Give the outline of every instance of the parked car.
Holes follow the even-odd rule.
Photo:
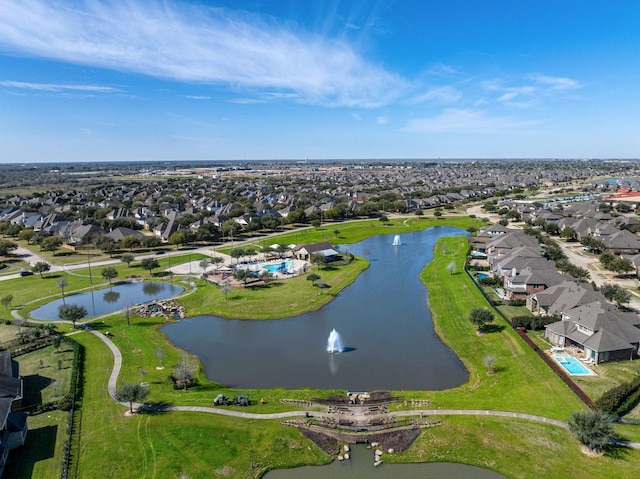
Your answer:
[[[32,271],[26,270],[20,271],[20,276],[30,276],[34,274]]]

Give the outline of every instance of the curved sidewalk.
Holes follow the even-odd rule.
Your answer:
[[[275,419],[297,417],[328,417],[332,414],[313,411],[292,411],[268,414],[248,413],[213,407],[195,406],[146,406],[142,404],[135,404],[136,408],[159,411],[181,411],[210,413],[249,419]],[[429,416],[442,415],[466,415],[507,417],[544,423],[568,429],[568,423],[540,416],[513,412],[482,410],[464,410],[434,409],[428,410],[424,409],[393,412],[394,415],[403,417],[410,416],[417,416],[421,414]],[[122,365],[122,356],[119,350],[111,340],[101,333],[95,330],[89,331],[102,340],[111,351],[114,357],[114,366],[108,381],[108,393],[117,402],[116,397],[117,381]],[[126,407],[127,403],[120,403]]]

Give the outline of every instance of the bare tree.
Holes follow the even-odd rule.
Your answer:
[[[62,294],[63,304],[66,304],[65,299],[65,293],[64,289],[67,285],[68,287],[68,282],[66,278],[62,276],[58,279],[57,283],[57,287],[61,289]]]
[[[182,385],[186,392],[188,386],[192,383],[195,377],[195,369],[189,357],[185,354],[182,358],[180,362],[175,366],[172,376],[176,383]]]

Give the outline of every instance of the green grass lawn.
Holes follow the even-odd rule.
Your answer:
[[[27,441],[24,447],[11,451],[6,469],[3,476],[18,479],[41,478],[59,478],[62,466],[63,448],[66,438],[68,413],[60,411],[51,411],[29,416]],[[17,357],[24,383],[24,393],[23,406],[33,411],[36,406],[61,399],[69,391],[73,356],[73,349],[63,342],[58,352],[51,346]]]
[[[305,312],[318,309],[333,300],[337,294],[354,281],[369,264],[366,259],[356,258],[352,262],[345,264],[341,262],[327,264],[321,268],[314,267],[309,271],[319,275],[328,288],[319,288],[307,280],[307,274],[272,282],[267,286],[263,285],[245,288],[241,286],[236,287],[225,297],[218,287],[205,281],[198,281],[198,291],[181,299],[181,303],[185,306],[188,316],[211,314],[230,318],[249,319],[275,319],[296,316]]]
[[[449,254],[437,254],[424,270],[421,276],[429,291],[429,300],[436,329],[443,339],[462,359],[470,373],[468,382],[460,387],[451,390],[422,393],[433,400],[433,407],[440,408],[480,409],[495,409],[536,414],[566,421],[572,412],[586,408],[560,379],[551,370],[517,335],[514,330],[498,319],[495,323],[500,331],[485,333],[479,336],[468,318],[470,310],[475,307],[490,307],[473,282],[465,273],[449,274],[446,269],[453,259],[461,272],[467,249],[467,238],[459,237],[441,238]],[[488,355],[493,355],[497,358],[495,375],[488,375],[482,359]]]
[[[269,468],[325,463],[330,459],[295,430],[276,421],[243,420],[199,413],[138,414],[126,418],[126,408],[114,403],[107,394],[107,382],[114,359],[104,344],[90,333],[82,332],[73,336],[86,347],[85,384],[79,439],[73,448],[78,454],[78,478],[102,477],[107,470],[111,478],[199,477],[256,477]],[[572,412],[587,409],[561,380],[503,321],[498,320],[494,331],[478,335],[467,317],[472,307],[489,307],[471,279],[462,270],[467,248],[466,237],[442,238],[433,260],[420,275],[427,287],[435,328],[443,340],[459,355],[469,372],[469,381],[457,388],[441,391],[396,391],[405,398],[429,399],[434,409],[488,409],[529,413],[566,421]],[[506,418],[442,417],[443,426],[426,430],[407,453],[396,455],[392,461],[454,461],[492,468],[510,477],[632,477],[640,464],[639,451],[616,450],[598,459],[583,456],[573,435],[561,428]],[[174,405],[209,405],[219,391],[229,396],[247,391],[255,404],[241,410],[249,412],[273,412],[293,409],[279,402],[284,398],[306,399],[325,397],[333,391],[275,389],[240,391],[223,388],[198,371],[199,385],[187,391],[174,390],[168,376],[183,353],[169,343],[158,330],[162,321],[155,318],[134,318],[129,326],[123,316],[116,314],[95,323],[98,329],[112,332],[125,361],[119,381],[147,381],[150,385],[149,401]],[[287,316],[282,311],[298,314],[292,301],[283,300],[292,294],[303,295],[296,300],[308,309],[318,290],[301,276],[267,288],[237,288],[225,299],[215,286],[198,282],[198,292],[181,298],[189,315],[208,313],[231,317],[246,317],[245,310],[258,319],[258,305],[276,317]],[[372,234],[397,233],[436,224],[452,224],[466,228],[478,220],[447,216],[445,220],[411,217],[390,220],[391,226],[375,221],[329,225],[264,240],[270,243],[354,242]],[[353,280],[367,263],[359,259],[351,265],[318,272],[331,286],[320,306]],[[606,379],[592,389],[594,394],[626,376],[629,371],[612,368]],[[497,356],[496,372],[489,376],[482,361],[487,354]],[[628,425],[618,428],[626,438],[638,440],[640,433]],[[46,280],[31,277],[8,282],[31,280],[35,290]],[[451,275],[447,267],[454,260],[457,273]],[[162,370],[155,350],[163,349]],[[35,293],[19,293],[25,297]],[[258,402],[265,397],[265,406]]]

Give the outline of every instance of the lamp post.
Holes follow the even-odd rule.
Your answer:
[[[89,272],[90,284],[92,284],[92,277],[91,268],[90,259],[90,255],[91,254],[87,253],[88,266]]]

